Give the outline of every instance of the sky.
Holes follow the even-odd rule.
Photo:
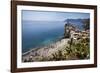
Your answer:
[[[22,10],[22,20],[33,21],[63,21],[67,19],[81,19],[90,18],[90,14],[89,13],[85,13],[71,12],[61,12],[47,11],[41,11],[27,10]]]

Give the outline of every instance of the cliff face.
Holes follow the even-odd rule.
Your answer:
[[[65,24],[65,29],[64,34],[64,38],[70,38],[70,34],[69,25],[67,24]]]
[[[78,29],[80,30],[84,30],[84,27],[89,29],[89,27],[88,27],[90,23],[89,21],[91,20],[87,18],[88,19],[68,19],[64,20],[65,23],[69,23],[69,22],[73,25]],[[87,24],[87,26],[84,26],[84,24]]]
[[[64,34],[64,38],[70,38],[71,36],[71,31],[76,29],[75,28],[75,27],[69,23],[67,23],[66,25],[65,23],[65,27],[64,31],[65,29]]]

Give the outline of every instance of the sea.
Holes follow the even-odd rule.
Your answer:
[[[45,46],[53,43],[63,37],[64,33],[64,27],[66,22],[60,21],[27,21],[23,20],[22,23],[22,53],[24,53],[30,50],[31,49]],[[71,20],[70,19],[71,23],[75,23],[73,24],[80,29],[82,29],[82,22],[80,21],[76,21],[78,20],[75,21]]]

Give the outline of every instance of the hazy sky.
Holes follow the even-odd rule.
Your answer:
[[[22,10],[22,20],[26,20],[35,21],[63,21],[67,19],[79,19],[90,18],[90,14],[88,13],[84,13],[70,12],[52,12],[54,11],[50,12],[51,11],[47,12],[49,11],[40,11],[26,10]]]

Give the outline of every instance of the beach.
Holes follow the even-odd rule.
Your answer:
[[[67,38],[65,39],[61,39],[61,40],[47,46],[39,48],[34,48],[29,51],[25,53],[24,52],[22,59],[23,57],[22,61],[24,62],[26,59],[26,61],[30,59],[33,61],[38,61],[37,58],[41,58],[41,57],[45,58],[52,57],[52,53],[53,54],[58,51],[61,50],[65,49],[66,46],[68,46],[68,41],[71,40]]]

